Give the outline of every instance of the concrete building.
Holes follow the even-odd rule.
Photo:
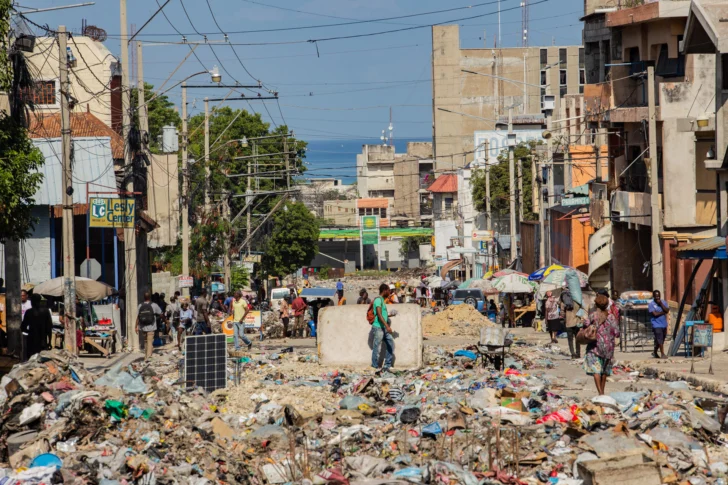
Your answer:
[[[432,144],[428,142],[409,142],[407,146],[407,153],[397,154],[394,146],[376,145],[364,145],[362,153],[357,155],[357,185],[360,197],[369,198],[383,197],[391,200],[392,210],[390,214],[393,225],[404,226],[418,226],[422,224],[432,224],[432,209],[427,188],[435,179],[433,171]]]
[[[357,188],[355,185],[345,184],[340,179],[332,178],[318,178],[306,183],[298,186],[301,201],[318,217],[325,217],[325,202],[334,200],[353,199],[357,197]]]
[[[514,114],[541,115],[541,97],[546,94],[555,95],[555,114],[561,110],[561,99],[570,94],[579,94],[585,81],[583,50],[581,46],[560,46],[513,48],[492,48],[461,49],[458,25],[432,26],[433,132],[433,150],[437,170],[453,170],[465,166],[473,158],[468,156],[474,149],[473,132],[494,129],[494,123],[490,121],[508,113],[508,107],[515,105]]]
[[[324,201],[323,219],[325,219],[326,223],[337,227],[352,227],[357,226],[358,215],[357,204],[357,199],[351,200],[334,200]]]
[[[676,252],[680,246],[715,234],[716,214],[716,175],[706,169],[706,161],[716,148],[716,125],[707,121],[714,119],[714,101],[716,94],[716,56],[699,50],[686,54],[680,51],[691,2],[683,0],[661,0],[601,14],[595,12],[598,2],[586,2],[594,11],[585,13],[595,29],[584,39],[593,45],[586,51],[586,66],[602,66],[607,58],[613,64],[605,75],[601,70],[589,74],[590,84],[585,85],[584,104],[588,122],[596,122],[609,130],[608,176],[604,186],[611,201],[611,214],[604,214],[604,190],[591,190],[592,207],[600,211],[591,218],[610,216],[612,223],[611,254],[621,256],[612,260],[612,281],[616,291],[652,289],[652,266],[661,265],[664,273],[664,299],[677,302],[685,291],[689,294],[688,304],[699,289],[696,285],[688,287],[684,275],[691,273],[693,262],[676,259]],[[649,166],[645,159],[649,150],[648,127],[648,91],[646,71],[648,66],[654,66],[655,74],[658,173],[658,183],[651,188]],[[661,217],[663,229],[659,234],[661,253],[652,255],[650,237],[652,221]],[[659,190],[659,214],[652,214],[650,200],[652,190]],[[700,118],[705,118],[707,126],[698,126]]]
[[[458,176],[455,174],[443,174],[438,177],[433,184],[426,189],[432,194],[432,204],[434,217],[436,221],[445,220],[454,220],[458,219]]]
[[[92,114],[107,126],[112,127],[117,133],[121,133],[121,93],[120,88],[121,72],[119,63],[114,55],[103,44],[88,37],[73,35],[67,44],[76,61],[70,65],[69,78],[73,102],[72,113],[88,112]],[[58,45],[55,37],[38,37],[33,52],[24,53],[36,83],[36,88],[32,96],[36,105],[35,114],[39,116],[56,114],[60,113],[60,91],[58,52]]]

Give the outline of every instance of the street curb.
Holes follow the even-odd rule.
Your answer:
[[[666,381],[684,381],[696,387],[701,387],[703,391],[718,393],[723,393],[728,387],[728,383],[714,378],[692,374],[687,374],[654,366],[652,363],[623,361],[622,363],[642,372],[646,372],[654,374],[658,379]]]

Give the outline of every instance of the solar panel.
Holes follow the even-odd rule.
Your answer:
[[[223,333],[213,335],[187,336],[185,340],[185,375],[186,389],[190,390],[200,386],[208,392],[227,387],[227,368],[226,364],[227,352],[226,337]]]

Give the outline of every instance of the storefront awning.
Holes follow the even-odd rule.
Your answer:
[[[444,277],[448,272],[454,269],[460,265],[462,261],[462,260],[459,259],[457,260],[448,261],[445,265],[444,264],[440,272],[440,275]]]
[[[678,247],[676,250],[678,259],[698,260],[701,259],[714,259],[723,260],[728,259],[726,252],[726,238],[718,236],[710,238],[699,240],[683,246]]]

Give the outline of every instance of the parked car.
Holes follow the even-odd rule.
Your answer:
[[[485,314],[487,310],[487,300],[485,295],[481,289],[458,289],[453,291],[452,305],[465,304],[473,306],[481,313]]]

